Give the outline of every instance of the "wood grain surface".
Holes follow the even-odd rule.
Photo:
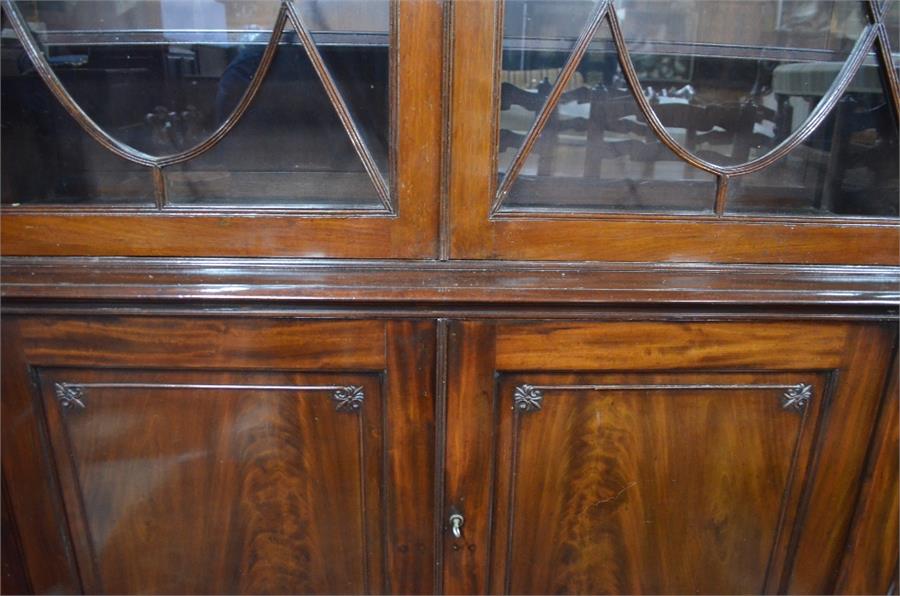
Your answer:
[[[864,469],[869,433],[874,423],[896,334],[891,325],[800,322],[662,322],[468,321],[451,326],[445,517],[456,505],[467,517],[461,541],[447,537],[443,586],[457,592],[526,593],[831,593],[834,589]],[[546,390],[541,411],[513,411],[513,389],[522,385],[617,384],[621,382],[670,385],[714,384],[715,390],[669,389],[628,391]],[[782,409],[783,391],[747,389],[746,385],[775,385],[811,383],[813,397],[801,415]]]
[[[656,384],[787,385],[805,381],[822,388],[822,374],[728,374],[712,375],[680,374],[600,375],[509,375],[500,382],[501,425],[511,425],[512,445],[497,444],[499,487],[495,515],[495,549],[508,560],[493,567],[492,590],[513,593],[612,593],[635,594],[686,593],[758,593],[764,591],[769,560],[777,554],[780,533],[792,530],[781,526],[785,508],[797,507],[796,488],[808,465],[813,421],[781,407],[782,390],[738,388],[592,391],[588,390],[546,390],[541,412],[518,412],[509,407],[515,386],[522,383],[553,384],[608,383],[626,385]],[[808,415],[813,418],[818,410],[810,407]],[[811,399],[822,400],[821,389]]]
[[[877,430],[871,445],[866,474],[854,522],[836,589],[839,593],[890,593],[892,583],[896,585],[900,563],[900,549],[898,545],[900,530],[900,489],[897,476],[900,469],[900,416],[898,412],[898,367],[895,359],[879,417]]]
[[[381,524],[381,517],[366,514],[380,509],[381,464],[383,457],[381,398],[377,377],[204,372],[190,373],[134,371],[103,373],[62,370],[41,377],[55,459],[58,463],[84,588],[87,593],[362,593],[381,588],[380,548],[368,553],[366,524]],[[328,391],[205,390],[166,388],[171,383],[195,383],[265,385],[309,385],[360,384],[368,394],[363,409],[350,413],[336,411]],[[53,382],[137,382],[159,384],[159,388],[86,388],[84,409],[62,409],[53,393]]]
[[[16,478],[8,494],[17,522],[27,522],[20,539],[29,581],[36,592],[145,593],[424,593],[434,591],[434,476],[420,472],[434,463],[434,322],[187,319],[104,317],[84,319],[8,317],[4,321],[4,472]],[[359,410],[337,409],[335,388],[360,386],[365,394]],[[83,386],[80,406],[63,407],[56,383]]]

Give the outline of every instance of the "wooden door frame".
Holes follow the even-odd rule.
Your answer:
[[[249,208],[74,207],[4,206],[2,221],[2,251],[4,255],[115,256],[273,256],[347,258],[425,258],[437,255],[440,183],[442,114],[442,61],[443,9],[441,0],[392,0],[390,71],[392,167],[392,208],[384,211],[324,210]],[[158,166],[152,168],[157,188],[162,184]]]
[[[542,214],[491,212],[496,185],[499,105],[499,74],[502,49],[502,0],[468,0],[451,3],[449,30],[450,71],[448,177],[449,218],[452,224],[447,250],[451,258],[578,261],[656,262],[783,263],[876,265],[900,263],[900,224],[885,218],[823,218],[701,215],[693,216],[638,214]]]

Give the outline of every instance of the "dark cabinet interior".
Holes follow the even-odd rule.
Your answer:
[[[249,111],[242,116],[233,135],[207,155],[175,166],[166,178],[165,193],[171,205],[227,205],[302,207],[310,209],[377,209],[384,206],[295,31],[284,23],[271,61],[266,55],[277,13],[270,3],[230,7],[233,14],[219,14],[214,3],[198,14],[157,3],[160,15],[153,15],[152,3],[127,19],[97,2],[91,4],[83,26],[104,26],[90,35],[72,29],[78,3],[38,3],[25,6],[32,17],[58,29],[39,38],[51,69],[81,111],[119,143],[145,155],[177,155],[203,143],[231,119],[257,76],[264,77]],[[127,161],[113,159],[80,129],[46,87],[20,44],[11,41],[4,51],[4,142],[17,145],[15,175],[4,179],[3,203],[28,202],[60,204],[92,202],[154,205],[153,193],[146,193],[148,171]],[[354,133],[364,140],[366,153],[381,177],[387,176],[389,115],[388,2],[368,2],[368,31],[322,31],[318,54],[355,125]],[[215,17],[247,26],[244,30],[184,32],[171,35],[154,27],[214,27]],[[56,177],[36,180],[32,173],[44,167],[54,172]],[[115,29],[127,22],[137,27],[133,32]],[[328,15],[312,14],[325,21],[311,24],[328,27]]]
[[[899,578],[897,324],[900,301],[898,1],[427,0],[115,0],[2,0],[2,181],[0,187],[2,331],[2,593],[616,593],[621,594],[896,593]]]

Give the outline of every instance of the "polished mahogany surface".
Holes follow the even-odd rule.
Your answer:
[[[900,226],[898,222],[898,0],[710,0],[142,0],[1,0],[2,162],[0,170],[2,339],[2,592],[7,593],[895,593],[898,579],[897,320],[900,304]]]
[[[73,529],[75,550],[86,593],[277,593],[370,592],[367,570],[375,557],[375,585],[379,584],[379,551],[367,552],[366,528],[381,536],[381,517],[366,514],[381,509],[380,486],[383,444],[378,376],[257,373],[116,371],[100,374],[62,368],[40,377],[53,448]],[[352,385],[365,402],[339,409],[332,398],[338,383]],[[60,385],[77,394],[77,402],[59,402]]]
[[[900,530],[900,498],[900,488],[895,480],[900,463],[900,415],[898,409],[900,390],[898,386],[898,364],[895,360],[880,413],[880,421],[870,451],[863,490],[853,532],[848,543],[849,556],[844,559],[838,582],[838,590],[847,593],[873,593],[884,591],[885,586],[897,587]],[[876,498],[872,491],[880,492]]]
[[[260,319],[98,318],[57,319],[50,327],[41,318],[15,317],[4,320],[4,344],[19,346],[3,361],[4,473],[15,485],[9,496],[13,511],[30,513],[17,519],[27,573],[35,592],[138,593],[423,593],[433,590],[434,477],[420,472],[434,462],[434,327],[430,322],[330,321],[284,321]],[[47,451],[30,443],[34,433],[47,433]],[[34,381],[40,393],[21,392]]]
[[[810,384],[810,403],[821,402],[825,376],[812,373],[785,375],[738,374],[541,375],[504,374],[498,386],[500,410],[501,438],[511,437],[511,444],[498,443],[499,485],[510,492],[499,494],[495,510],[509,529],[508,538],[495,537],[508,556],[505,591],[511,593],[758,593],[764,589],[770,557],[780,555],[791,528],[782,526],[783,515],[794,516],[800,484],[808,470],[817,409],[810,406],[801,412],[781,406],[789,387]],[[518,394],[523,399],[540,393],[541,411],[503,407]]]
[[[445,534],[443,587],[447,593],[684,593],[829,593],[835,590],[836,567],[843,555],[869,445],[856,433],[875,424],[896,334],[891,326],[828,323],[468,321],[451,326],[449,351],[448,442],[444,495],[446,506],[465,511],[470,519],[460,540]]]

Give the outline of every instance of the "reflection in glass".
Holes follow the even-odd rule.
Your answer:
[[[146,0],[138,1],[72,0],[33,2],[16,2],[50,66],[82,110],[109,135],[141,152],[157,157],[181,153],[207,141],[235,110],[257,72],[281,4],[276,0]],[[249,109],[218,146],[185,164],[165,167],[170,204],[328,208],[381,208],[382,202],[296,33],[287,26],[270,71]],[[294,5],[308,28],[361,137],[383,177],[389,178],[389,0],[300,1]],[[4,40],[15,39],[11,29],[4,26]],[[3,93],[17,93],[18,86],[12,83]],[[14,97],[12,103],[28,103],[25,97]],[[131,165],[118,165],[120,171],[134,171]],[[51,146],[60,140],[50,136]]]
[[[168,198],[172,205],[210,205],[301,206],[312,209],[338,208],[381,209],[380,199],[303,48],[298,42],[280,44],[268,74],[251,106],[228,136],[208,152],[190,161],[167,168]],[[376,45],[367,41],[363,46],[323,45],[320,50],[350,107],[362,109],[361,117],[354,114],[356,126],[362,131],[376,162],[386,175],[387,160],[388,84],[388,47],[382,43]],[[297,40],[293,32],[287,32],[286,40]]]
[[[293,0],[297,12],[311,32],[322,57],[353,117],[356,126],[385,179],[389,177],[388,158],[388,37],[390,29],[390,0]]]
[[[676,143],[703,160],[722,166],[743,164],[768,153],[803,124],[834,80],[867,23],[864,6],[857,2],[795,0],[709,1],[618,0],[614,5],[642,92]],[[644,121],[626,85],[609,32],[603,24],[565,87],[564,92],[500,209],[524,208],[688,212],[710,211],[714,195],[713,177],[687,165],[661,144]],[[579,10],[555,11],[559,3],[542,0],[508,1],[504,24],[498,164],[498,175],[502,181],[569,55],[594,6],[592,2],[575,3]],[[881,89],[877,66],[865,65],[854,85]],[[876,124],[881,147],[891,153],[895,126],[880,118]],[[847,207],[857,213],[896,213],[896,196],[893,211],[872,205]],[[856,105],[875,109],[876,101],[867,103],[857,98]],[[881,182],[890,187],[890,167]],[[835,205],[808,212],[842,208]],[[830,134],[821,129],[814,137]]]
[[[158,156],[178,153],[201,143],[226,119],[250,82],[246,57],[268,42],[278,9],[277,2],[221,2],[214,0],[158,0],[123,2],[67,0],[63,1],[17,3],[54,71],[83,111],[111,136],[145,153]]]
[[[504,5],[503,61],[501,74],[502,96],[499,166],[501,172],[505,172],[535,120],[574,45],[575,40],[586,25],[594,6],[594,0],[566,0],[555,2],[535,2],[531,0],[505,0]],[[531,47],[538,39],[542,49]]]
[[[604,23],[566,86],[560,102],[539,137],[502,204],[502,209],[649,211],[699,213],[712,211],[715,194],[715,177],[689,166],[661,143],[647,124],[624,81],[608,28]],[[572,40],[517,38],[506,36],[504,40],[498,164],[500,177],[504,176],[570,53]],[[521,13],[536,12],[551,11],[555,2],[522,2]],[[571,26],[566,35],[577,36],[580,31]],[[523,30],[511,27],[507,10],[506,30]]]
[[[786,156],[762,172],[736,178],[729,187],[728,211],[737,212],[818,215],[898,216],[898,166],[899,162],[897,124],[881,79],[879,66],[873,54],[862,66],[838,104],[826,119],[808,139]],[[804,98],[812,107],[821,97],[811,94],[818,80],[816,67],[823,70],[831,70],[838,66],[827,62],[810,66],[806,73],[809,80],[804,86],[807,90]]]
[[[900,58],[900,0],[887,0],[885,7],[885,11],[883,19],[886,27],[892,52],[894,53],[894,62],[897,63]]]
[[[616,5],[623,32],[643,90],[665,126],[690,152],[717,165],[736,165],[766,154],[804,121],[809,111],[797,107],[803,98],[788,99],[803,95],[809,80],[804,73],[824,61],[834,63],[836,68],[816,71],[816,84],[823,93],[832,83],[866,23],[863,5],[857,2],[811,0],[736,0],[661,2],[657,0],[623,0]],[[674,108],[670,99],[673,95],[684,101]]]
[[[4,22],[3,28],[0,91],[0,120],[2,152],[0,195],[3,205],[65,204],[88,203],[114,205],[126,204],[152,206],[154,202],[152,177],[148,169],[115,156],[90,137],[66,111],[52,94],[34,69],[23,49]]]

